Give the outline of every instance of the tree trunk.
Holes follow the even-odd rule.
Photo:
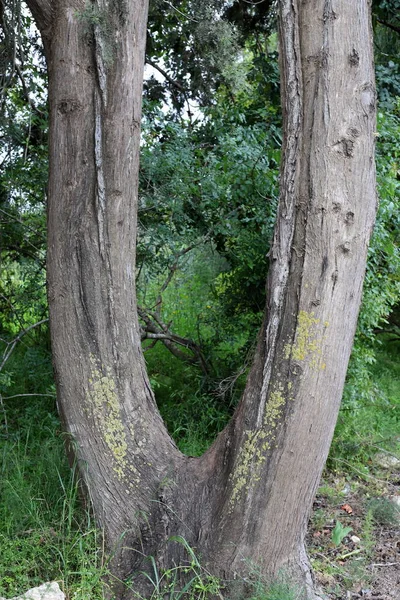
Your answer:
[[[147,7],[146,0],[97,1],[89,11],[83,0],[28,0],[44,39],[49,74],[50,150],[48,282],[52,340],[59,409],[74,446],[99,525],[104,528],[108,548],[115,551],[114,571],[123,578],[142,566],[144,555],[154,555],[160,568],[182,561],[183,548],[168,539],[181,534],[217,575],[230,578],[248,572],[248,559],[273,576],[283,568],[300,581],[312,584],[303,541],[308,515],[333,435],[360,303],[367,249],[376,209],[374,169],[375,96],[369,6],[368,0],[280,0],[280,34],[284,135],[280,202],[268,276],[266,313],[255,360],[243,397],[230,424],[201,458],[184,457],[177,449],[159,416],[142,357],[135,294],[135,245],[140,113]]]

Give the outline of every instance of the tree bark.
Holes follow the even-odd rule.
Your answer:
[[[48,286],[53,352],[59,409],[73,445],[100,526],[104,528],[108,549],[114,552],[113,570],[122,579],[143,565],[143,556],[153,554],[160,568],[182,561],[183,547],[167,540],[181,534],[217,575],[230,578],[247,573],[249,559],[271,577],[283,569],[312,588],[304,541],[308,515],[333,434],[360,304],[367,249],[376,209],[374,162],[375,98],[369,2],[365,0],[281,0],[279,7],[284,136],[280,202],[267,282],[267,306],[255,360],[243,397],[230,424],[201,458],[184,457],[177,449],[159,416],[142,357],[135,293],[135,251],[140,109],[147,6],[146,0],[94,3],[90,12],[83,0],[28,0],[44,40],[49,73],[50,147]]]

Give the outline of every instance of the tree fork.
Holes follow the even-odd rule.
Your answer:
[[[181,562],[183,549],[167,540],[181,534],[216,574],[231,578],[248,570],[247,558],[272,577],[282,569],[312,587],[304,543],[307,519],[334,430],[360,303],[367,248],[376,210],[374,167],[375,99],[369,2],[340,0],[281,0],[279,7],[284,134],[280,201],[268,276],[266,313],[255,358],[243,397],[230,424],[201,458],[184,457],[176,448],[159,415],[145,369],[141,348],[134,282],[140,112],[147,10],[146,0],[95,5],[99,15],[92,23],[82,0],[31,0],[27,1],[43,35],[49,73],[50,147],[48,284],[52,342],[59,409],[66,428],[76,440],[77,455],[99,524],[104,528],[109,551],[121,544],[113,562],[116,575],[125,577],[143,565],[143,555],[154,554],[160,568]]]

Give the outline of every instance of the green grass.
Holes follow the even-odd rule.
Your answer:
[[[100,600],[102,596],[101,578],[107,571],[102,550],[100,533],[96,529],[90,511],[83,508],[78,496],[78,485],[66,462],[63,440],[53,398],[44,395],[4,399],[4,407],[7,418],[0,427],[1,476],[0,481],[0,596],[11,597],[51,579],[58,581],[70,600]],[[400,346],[383,339],[384,343],[377,353],[377,362],[370,367],[373,385],[365,387],[366,393],[356,404],[342,407],[330,459],[330,467],[350,475],[369,474],[373,466],[373,455],[381,449],[394,453],[399,452],[400,378]],[[151,380],[162,415],[170,432],[183,452],[192,456],[201,455],[228,421],[233,408],[226,399],[220,397],[198,369],[174,358],[160,343],[145,355]],[[51,393],[53,388],[47,351],[28,347],[17,351],[7,366],[7,373],[0,382],[4,397],[29,393]],[[176,331],[182,335],[196,336],[198,314],[207,315],[209,299],[203,288],[204,282],[199,275],[192,284],[182,279],[170,288],[164,297],[166,320],[173,320]],[[283,580],[267,584],[259,577],[252,589],[253,600],[295,600],[300,592]],[[216,583],[200,570],[193,585],[204,599]],[[369,518],[376,521],[393,518],[387,507],[380,504],[370,505]],[[231,351],[237,351],[233,337],[220,356],[221,346],[216,349],[215,355],[225,361]],[[164,584],[176,586],[175,574],[161,574]],[[338,502],[334,494],[329,501]]]
[[[373,458],[378,451],[387,451],[400,457],[400,442],[399,438],[400,416],[400,344],[390,342],[382,335],[382,345],[378,347],[376,354],[376,362],[369,366],[371,382],[363,396],[354,404],[344,405],[340,412],[328,463],[328,467],[351,472],[355,474],[368,476],[374,463]]]
[[[249,584],[250,590],[249,600],[306,600],[307,595],[303,587],[293,583],[287,575],[283,571],[275,579],[270,580],[265,577],[257,566],[252,566],[250,574],[250,582]]]
[[[78,484],[67,464],[62,436],[54,408],[54,401],[44,397],[28,398],[17,398],[4,407],[9,415],[8,434],[0,437],[0,448],[2,463],[0,490],[0,596],[12,597],[46,581],[57,580],[70,599],[82,600],[102,598],[100,580],[103,570],[100,537],[89,512],[81,507],[78,496]]]

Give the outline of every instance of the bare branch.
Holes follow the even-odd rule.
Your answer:
[[[148,339],[153,340],[147,350],[155,346],[159,340],[173,355],[189,364],[198,364],[205,375],[209,373],[209,366],[203,354],[201,346],[191,339],[180,336],[174,333],[170,330],[172,323],[164,323],[162,319],[161,312],[162,304],[163,300],[162,296],[172,280],[174,275],[178,268],[180,259],[207,239],[207,235],[189,245],[176,253],[173,261],[168,268],[168,273],[158,292],[155,305],[150,309],[138,306],[138,314],[143,324],[141,331],[141,341]],[[180,350],[179,346],[185,348],[188,352]]]
[[[14,339],[7,343],[6,349],[3,354],[2,361],[0,365],[0,371],[1,371],[10,357],[15,348],[17,344],[22,338],[24,336],[33,329],[49,321],[47,318],[32,325],[27,328],[22,330]]]
[[[176,7],[168,0],[164,0],[165,3],[167,4],[174,10],[182,16],[186,18],[188,20],[197,23],[199,23],[200,22],[196,19],[192,17],[189,17],[189,15],[182,12]]]
[[[168,325],[162,322],[158,313],[154,313],[138,306],[138,313],[140,318],[144,324],[141,331],[141,341],[148,339],[153,340],[152,347],[159,341],[176,357],[189,364],[198,364],[202,370],[204,374],[208,374],[209,368],[206,360],[203,355],[201,347],[192,340],[178,335],[170,331],[171,322]],[[192,354],[180,350],[177,346],[183,347]]]
[[[386,27],[394,31],[399,34],[400,34],[400,27],[396,26],[392,24],[377,18],[377,22]]]
[[[152,67],[160,73],[170,84],[178,89],[184,93],[188,93],[185,87],[180,83],[172,78],[169,74],[156,63],[150,59],[146,59],[146,63]]]

